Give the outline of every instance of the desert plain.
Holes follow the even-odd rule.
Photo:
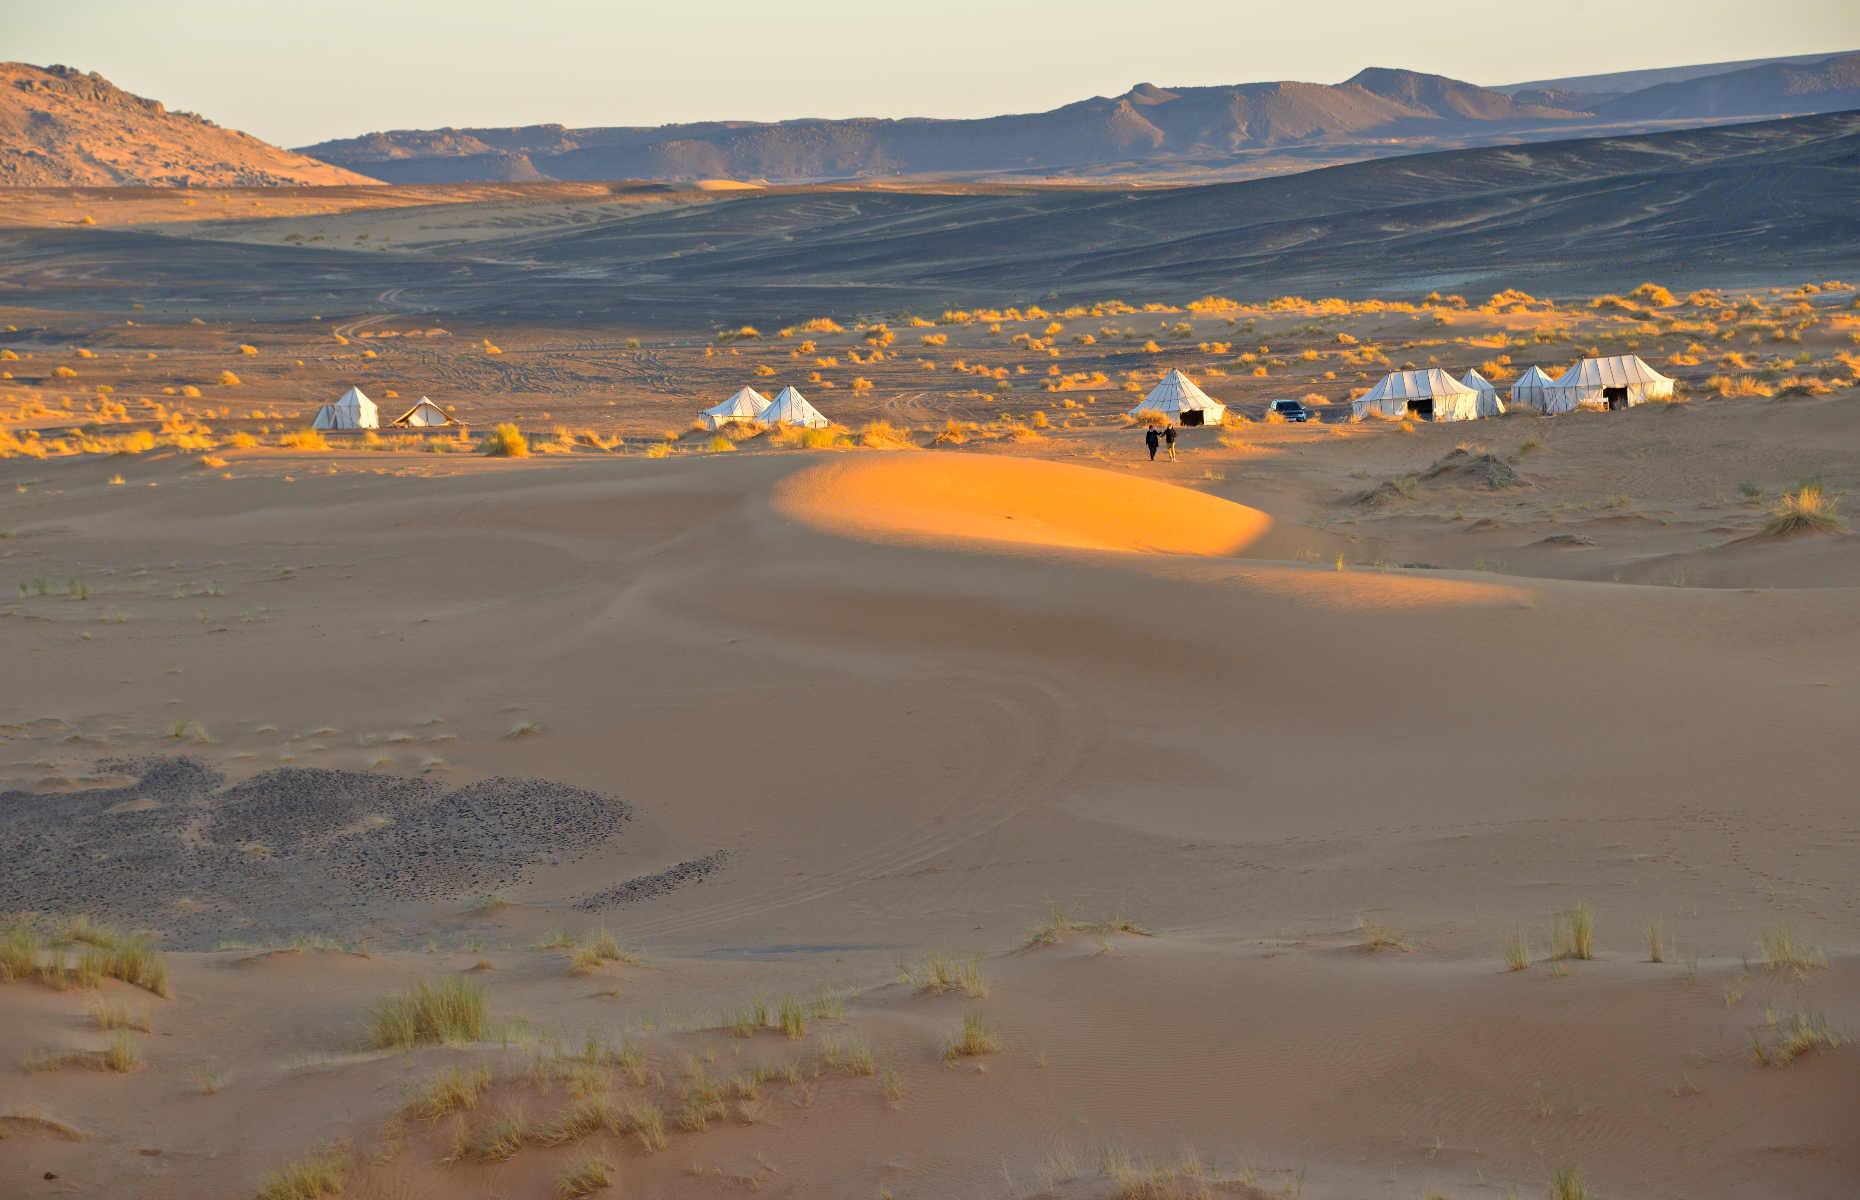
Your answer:
[[[0,911],[0,1195],[353,1196],[1540,1197],[1576,1180],[1596,1197],[1849,1197],[1860,1183],[1860,811],[1860,552],[1839,503],[1860,481],[1860,291],[1825,263],[1566,264],[1529,291],[1524,267],[1295,294],[1214,291],[1102,254],[1006,292],[980,260],[919,287],[858,275],[859,246],[1086,194],[1062,189],[791,190],[740,211],[730,190],[532,187],[13,192],[4,201],[0,327]],[[1630,352],[1680,381],[1675,403],[1471,422],[1349,421],[1349,400],[1388,370],[1436,365],[1493,377]],[[739,290],[679,261],[715,252],[739,210],[751,237],[811,220],[845,280]],[[1151,462],[1127,410],[1176,367],[1231,409]],[[835,423],[827,430],[694,429],[694,415],[739,388],[793,385]],[[376,399],[384,429],[314,435],[311,416],[351,385]],[[384,427],[425,394],[459,425],[421,432]],[[608,279],[599,261],[640,246],[657,272]],[[1310,423],[1267,420],[1276,398],[1304,399]]]

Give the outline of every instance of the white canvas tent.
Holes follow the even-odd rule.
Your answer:
[[[832,423],[808,402],[804,396],[793,386],[788,386],[763,410],[758,419],[765,426],[789,425],[810,428],[826,428]]]
[[[1388,373],[1370,392],[1353,401],[1352,420],[1373,416],[1396,418],[1412,416],[1439,421],[1471,420],[1478,417],[1478,393],[1439,368]]]
[[[1610,357],[1582,359],[1552,383],[1561,406],[1552,411],[1563,411],[1585,405],[1614,409],[1631,407],[1650,399],[1671,398],[1674,380],[1654,370],[1635,355],[1630,354]]]
[[[416,404],[392,423],[396,426],[413,427],[430,427],[447,426],[453,423],[449,415],[427,397],[423,396]]]
[[[1554,381],[1536,365],[1532,366],[1515,381],[1510,390],[1510,403],[1515,408],[1527,408],[1542,413],[1561,411],[1552,407],[1556,398]]]
[[[723,402],[701,413],[700,418],[706,427],[714,431],[733,421],[755,422],[772,403],[754,388],[744,386]]]
[[[318,430],[353,430],[378,428],[378,412],[376,404],[356,387],[350,387],[336,402],[320,407],[311,427]]]
[[[1224,406],[1211,398],[1178,369],[1173,370],[1148,393],[1145,398],[1129,415],[1139,417],[1146,413],[1159,414],[1172,423],[1187,427],[1220,424],[1224,416]]]
[[[1476,369],[1469,369],[1461,381],[1466,386],[1473,389],[1477,394],[1477,415],[1482,418],[1505,415],[1504,403],[1499,399],[1495,386]]]

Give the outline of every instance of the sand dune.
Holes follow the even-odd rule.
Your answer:
[[[1271,526],[1266,514],[1190,489],[1064,463],[1015,458],[931,453],[846,461],[816,467],[783,481],[774,494],[777,509],[820,528],[877,539],[985,543],[1210,556],[1231,555],[1247,547]]]

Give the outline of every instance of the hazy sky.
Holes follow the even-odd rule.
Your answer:
[[[861,0],[616,0],[51,0],[0,0],[0,58],[97,70],[122,87],[287,146],[382,129],[559,122],[571,125],[648,124],[717,118],[776,119],[804,116],[969,116],[1037,110],[1150,81],[1167,87],[1289,78],[1335,83],[1367,65],[1404,67],[1489,83],[1860,47],[1860,0],[1511,0],[1339,0],[1261,4],[1214,0],[953,0],[890,4]]]

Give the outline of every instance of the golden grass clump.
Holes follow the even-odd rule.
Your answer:
[[[1783,537],[1801,534],[1827,534],[1843,532],[1847,527],[1838,514],[1840,495],[1828,492],[1819,478],[1804,481],[1792,492],[1785,493],[1771,510],[1771,518],[1762,529],[1765,534],[1774,537]]]
[[[707,452],[717,453],[733,451],[737,449],[736,443],[722,433],[717,433],[708,439],[705,448]]]
[[[1549,1189],[1550,1200],[1588,1200],[1589,1193],[1578,1171],[1574,1167],[1564,1166],[1557,1169],[1552,1178]]]
[[[371,1012],[373,1046],[377,1048],[409,1049],[421,1045],[482,1040],[487,1026],[485,991],[482,986],[462,979],[451,979],[439,982],[419,981],[406,991],[389,996]]]
[[[242,383],[241,379],[231,370],[222,370],[218,376],[217,381],[220,385],[227,386],[237,386]]]
[[[429,1119],[438,1119],[452,1114],[471,1110],[491,1085],[491,1075],[487,1068],[480,1067],[468,1072],[455,1067],[431,1080],[419,1090],[409,1107],[420,1116]]]
[[[317,451],[324,451],[330,448],[328,443],[317,430],[311,429],[292,431],[280,437],[279,446],[283,448]]]
[[[984,1056],[996,1053],[1000,1048],[999,1039],[979,1013],[965,1013],[960,1030],[945,1043],[941,1054],[945,1061],[953,1061],[960,1058]]]
[[[105,1030],[117,1030],[122,1029],[149,1032],[151,1027],[148,1015],[144,1012],[132,1010],[126,1003],[98,998],[92,1000],[87,1011],[94,1024]]]
[[[1661,918],[1656,917],[1649,923],[1647,931],[1648,953],[1648,961],[1655,963],[1664,963],[1667,946],[1664,934],[1663,922]]]
[[[556,1184],[556,1196],[571,1200],[588,1196],[611,1187],[615,1177],[615,1169],[612,1163],[604,1157],[596,1156],[588,1159],[558,1177]]]
[[[944,952],[934,952],[916,964],[899,962],[900,981],[922,994],[941,995],[955,990],[971,998],[985,998],[989,990],[982,973],[980,955],[959,960]]]
[[[1821,1015],[1798,1011],[1789,1020],[1775,1020],[1774,1042],[1766,1043],[1760,1030],[1752,1033],[1752,1057],[1760,1066],[1780,1066],[1819,1049],[1834,1050],[1842,1044],[1840,1036],[1832,1032]]]
[[[351,1172],[353,1160],[348,1143],[338,1142],[319,1149],[297,1161],[270,1171],[257,1195],[257,1200],[320,1200],[322,1196],[342,1194]]]
[[[870,449],[906,449],[914,447],[906,432],[895,428],[885,421],[875,421],[862,428],[858,435],[858,444],[862,447]]]
[[[1554,958],[1589,960],[1593,958],[1594,914],[1585,901],[1579,900],[1568,913],[1553,917],[1551,927],[1551,941]]]
[[[530,449],[528,440],[514,424],[500,422],[487,434],[481,446],[482,453],[491,457],[525,457],[529,455]]]
[[[1514,972],[1526,970],[1532,965],[1526,936],[1521,925],[1506,942],[1505,951],[1505,961],[1508,970]]]
[[[1827,951],[1809,947],[1806,943],[1800,942],[1785,925],[1763,932],[1759,942],[1764,966],[1772,971],[1788,969],[1802,975],[1809,970],[1827,965]]]

